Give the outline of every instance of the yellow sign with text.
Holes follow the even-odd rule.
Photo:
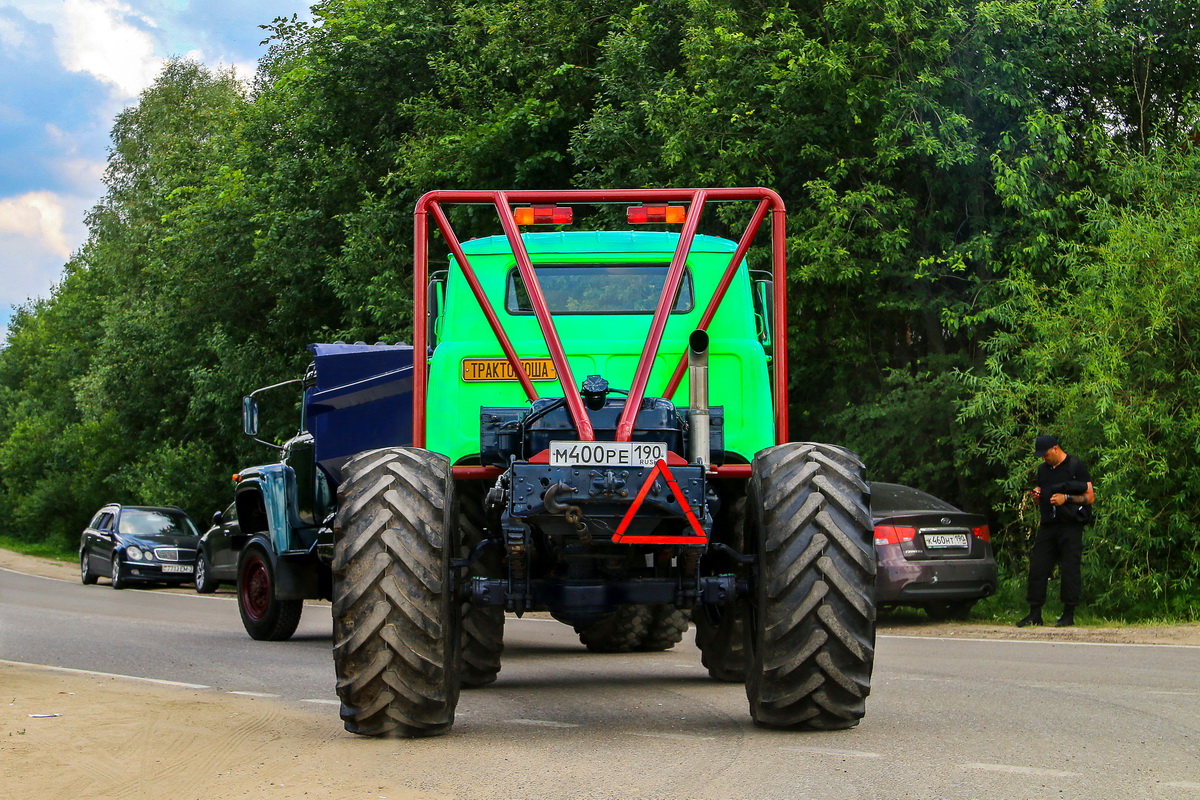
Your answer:
[[[517,381],[518,377],[511,364],[505,358],[481,358],[477,359],[463,359],[462,364],[462,380],[466,382],[505,381]],[[557,372],[551,359],[546,358],[522,359],[521,364],[526,375],[533,381],[557,380]]]

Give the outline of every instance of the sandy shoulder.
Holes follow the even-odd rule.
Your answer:
[[[282,701],[163,686],[145,682],[0,664],[0,798],[197,798],[380,798],[422,800],[441,797],[404,784],[404,777],[388,767],[396,742],[363,739],[344,732],[335,708],[321,704],[309,712]],[[349,765],[354,769],[331,769],[331,765]]]

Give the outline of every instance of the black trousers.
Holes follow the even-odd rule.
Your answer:
[[[1079,605],[1082,587],[1081,568],[1083,526],[1071,524],[1041,524],[1030,555],[1027,597],[1029,605],[1043,606],[1046,598],[1047,584],[1055,564],[1059,564],[1060,582],[1060,597],[1064,605]]]

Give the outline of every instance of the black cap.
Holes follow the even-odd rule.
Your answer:
[[[1052,435],[1044,434],[1037,437],[1035,444],[1035,454],[1038,458],[1044,456],[1049,449],[1059,445],[1058,439]]]

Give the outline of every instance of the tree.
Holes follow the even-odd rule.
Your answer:
[[[1096,243],[1060,241],[1057,248],[1069,278],[1050,287],[1026,272],[1009,280],[1010,301],[996,310],[1006,329],[989,340],[987,369],[969,381],[973,395],[963,412],[983,423],[986,434],[977,450],[1006,469],[1004,487],[1011,507],[1029,485],[1035,460],[1030,456],[1032,438],[1039,432],[1056,432],[1068,450],[1088,460],[1097,488],[1097,523],[1088,538],[1085,575],[1095,611],[1195,617],[1194,598],[1200,572],[1200,546],[1195,535],[1200,518],[1194,499],[1200,488],[1200,382],[1196,320],[1200,318],[1200,277],[1195,268],[1200,250],[1200,154],[1191,149],[1122,158],[1115,187],[1122,203],[1097,197],[1085,233]],[[1027,517],[1009,536],[1018,540],[1037,521]]]

